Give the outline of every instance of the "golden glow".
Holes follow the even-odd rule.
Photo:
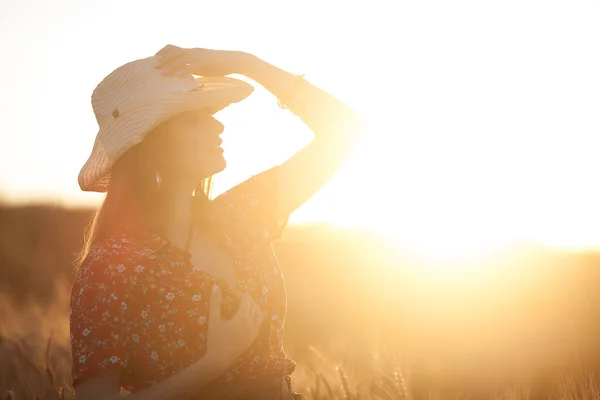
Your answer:
[[[344,226],[361,226],[383,232],[402,246],[435,259],[466,259],[510,243],[525,241],[560,247],[588,248],[600,244],[600,191],[595,183],[600,166],[597,150],[599,74],[600,64],[593,40],[600,35],[595,11],[537,0],[479,4],[470,1],[393,4],[381,1],[343,5],[343,15],[338,3],[307,1],[301,6],[276,4],[280,19],[258,11],[275,5],[271,2],[239,2],[231,14],[231,4],[180,1],[173,7],[143,3],[145,18],[139,18],[140,2],[102,2],[97,5],[67,1],[34,16],[27,10],[39,8],[39,0],[16,4],[0,29],[0,41],[7,54],[21,54],[20,49],[30,49],[17,64],[1,64],[2,90],[0,97],[0,197],[13,201],[51,200],[67,204],[98,204],[101,195],[80,193],[75,176],[89,153],[97,129],[88,101],[95,84],[115,67],[131,59],[150,55],[165,44],[246,50],[295,73],[305,73],[309,79],[347,101],[365,115],[369,126],[368,137],[333,182],[293,216],[292,222],[324,221]],[[278,109],[272,96],[259,86],[249,100],[217,114],[227,127],[223,140],[230,168],[216,178],[216,191],[223,190],[249,176],[285,159],[310,140],[310,134],[299,120]],[[221,19],[201,16],[228,16],[228,24]],[[22,26],[32,27],[28,34],[23,34]]]

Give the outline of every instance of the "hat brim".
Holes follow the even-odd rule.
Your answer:
[[[130,149],[143,141],[147,133],[168,120],[184,112],[198,110],[204,110],[212,115],[233,103],[242,101],[252,93],[254,87],[243,81],[229,77],[215,78],[200,77],[196,79],[199,85],[197,89],[185,92],[176,92],[165,94],[159,99],[143,100],[131,105],[129,109],[116,117],[112,122],[99,131],[90,156],[79,173],[78,182],[82,191],[106,192],[110,182],[110,170],[117,160],[121,157]]]

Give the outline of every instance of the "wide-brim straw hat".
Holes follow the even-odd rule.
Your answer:
[[[252,93],[253,87],[244,81],[227,77],[215,78],[211,77],[177,76],[165,76],[155,66],[155,56],[130,62],[118,68],[109,75],[97,86],[92,95],[92,105],[99,127],[91,154],[79,174],[78,181],[81,189],[85,191],[106,192],[110,181],[111,170],[117,160],[133,147],[142,142],[148,132],[173,117],[186,111],[203,110],[213,114],[233,103],[241,101]]]

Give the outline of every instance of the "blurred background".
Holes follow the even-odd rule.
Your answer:
[[[600,167],[597,142],[600,131],[600,5],[593,1],[467,1],[331,1],[277,2],[268,0],[205,2],[79,1],[3,0],[0,4],[0,242],[0,391],[11,388],[23,397],[69,384],[68,297],[75,256],[82,245],[84,228],[103,196],[79,191],[77,175],[91,150],[97,129],[89,98],[94,88],[111,71],[130,60],[151,56],[166,44],[247,51],[289,71],[301,75],[349,103],[367,119],[368,133],[354,155],[332,181],[292,216],[288,230],[275,248],[289,288],[286,351],[298,361],[297,381],[311,399],[365,393],[372,398],[391,398],[471,395],[480,398],[504,391],[536,399],[581,390],[593,393],[593,379],[576,383],[571,377],[600,369],[599,308],[600,189],[595,180]],[[216,194],[289,157],[311,140],[311,133],[298,118],[278,108],[276,99],[253,81],[256,90],[250,98],[215,115],[227,127],[222,139],[229,168],[215,177]]]

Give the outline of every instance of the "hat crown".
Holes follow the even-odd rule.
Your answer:
[[[92,95],[92,105],[99,127],[107,125],[114,119],[126,112],[135,108],[135,104],[140,101],[159,101],[165,94],[186,92],[197,88],[198,84],[192,75],[187,74],[183,76],[165,76],[155,67],[156,57],[150,57],[130,62],[117,68],[98,84]]]
[[[213,114],[233,103],[240,102],[252,93],[254,87],[243,81],[228,77],[202,77],[196,78],[189,74],[178,76],[165,76],[155,67],[156,57],[133,61],[116,69],[99,83],[92,95],[92,105],[99,127],[91,154],[78,175],[78,181],[82,190],[104,192],[108,190],[111,177],[111,169],[120,157],[130,149],[143,141],[147,133],[162,123],[175,116],[184,112],[201,110]]]

